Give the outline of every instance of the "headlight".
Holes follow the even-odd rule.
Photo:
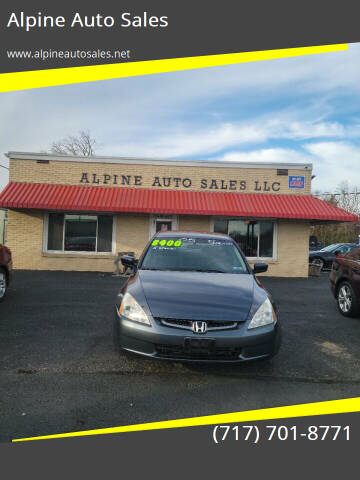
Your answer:
[[[275,323],[276,319],[276,314],[268,297],[261,306],[257,310],[249,324],[248,329],[256,328],[273,323]]]
[[[119,313],[125,317],[133,321],[137,322],[151,326],[150,320],[147,315],[137,301],[133,297],[131,294],[127,293],[124,296],[119,309]]]

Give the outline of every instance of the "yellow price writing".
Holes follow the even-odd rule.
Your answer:
[[[156,239],[155,241],[154,239],[151,245],[154,246],[158,246],[158,245],[162,246],[173,247],[171,246],[180,247],[182,244],[181,240],[173,241],[175,240],[160,240]]]

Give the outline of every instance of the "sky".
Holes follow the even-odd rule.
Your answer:
[[[313,163],[313,192],[335,192],[341,182],[348,181],[351,186],[360,188],[360,44],[350,44],[348,51],[272,60],[193,70],[20,91],[0,94],[0,165],[8,166],[8,160],[3,154],[9,151],[39,152],[49,150],[52,142],[87,129],[97,141],[96,155],[215,160],[220,162],[235,161]],[[8,183],[7,170],[0,167],[0,190]]]

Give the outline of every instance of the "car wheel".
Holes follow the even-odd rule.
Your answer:
[[[325,265],[324,260],[318,257],[312,260],[312,263],[319,266],[321,270],[323,270]]]
[[[338,308],[341,314],[347,317],[355,316],[359,313],[357,304],[357,300],[355,294],[351,285],[347,282],[342,282],[337,290],[337,296],[336,294]]]
[[[7,291],[7,280],[6,273],[4,269],[0,268],[0,302],[4,299]]]

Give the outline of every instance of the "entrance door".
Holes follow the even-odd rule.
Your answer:
[[[162,231],[178,230],[178,220],[176,215],[162,215],[151,215],[150,220],[150,238],[157,232]]]
[[[172,230],[172,221],[162,220],[156,220],[156,226],[155,230],[156,232],[161,231],[165,231]]]

